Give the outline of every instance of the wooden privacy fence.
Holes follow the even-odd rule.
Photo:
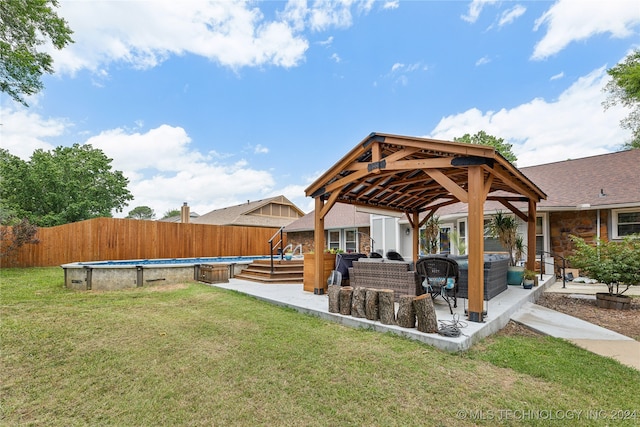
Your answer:
[[[16,255],[2,261],[2,267],[37,267],[54,266],[74,262],[131,259],[173,258],[269,255],[268,241],[278,228],[266,227],[226,226],[125,219],[103,218],[94,219],[47,228],[39,228],[36,237],[41,242],[23,246]]]

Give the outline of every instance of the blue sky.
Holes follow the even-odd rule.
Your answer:
[[[129,189],[136,198],[117,217],[142,204],[153,208],[157,216],[186,202],[200,215],[217,208],[283,194],[308,213],[314,207],[311,199],[304,197],[304,188],[372,131],[450,140],[482,130],[511,142],[520,167],[616,151],[631,135],[618,124],[629,112],[620,106],[604,110],[606,71],[640,45],[640,4],[636,0],[582,1],[293,1],[289,2],[123,1],[60,1],[59,14],[69,21],[75,43],[64,50],[52,52],[56,74],[44,77],[45,91],[29,99],[30,108],[24,108],[1,95],[2,147],[26,159],[36,149],[86,142],[104,151],[130,180]]]

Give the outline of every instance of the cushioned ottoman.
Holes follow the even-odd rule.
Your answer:
[[[503,292],[508,288],[507,281],[507,271],[510,258],[506,255],[484,254],[484,296],[485,300],[489,300]],[[458,297],[464,298],[468,298],[468,256],[449,256],[458,262],[459,268],[459,280]]]

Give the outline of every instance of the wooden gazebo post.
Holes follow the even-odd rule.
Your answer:
[[[527,231],[527,257],[526,268],[533,271],[535,270],[536,227],[536,203],[534,199],[529,198],[528,203]],[[542,262],[540,266],[542,274],[544,271]]]
[[[483,176],[483,171],[481,166],[469,166],[468,171],[468,225],[469,229],[468,258],[468,317],[469,321],[478,322],[483,322],[484,284],[484,208],[485,192]]]

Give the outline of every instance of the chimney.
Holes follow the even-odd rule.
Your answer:
[[[183,223],[189,223],[190,221],[190,209],[187,203],[188,202],[184,202],[182,207],[181,208],[181,218],[180,222]]]

